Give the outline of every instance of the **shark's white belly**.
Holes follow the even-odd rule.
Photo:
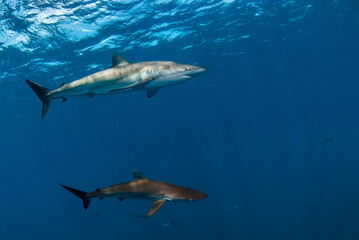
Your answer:
[[[147,85],[146,83],[145,89],[157,88],[161,88],[170,86],[178,84],[183,82],[190,78],[191,78],[191,76],[181,75],[174,75],[172,76],[160,77],[157,79],[150,81]]]
[[[64,98],[76,96],[93,95],[107,94],[112,93],[111,91],[118,89],[124,88],[136,82],[137,81],[129,80],[125,81],[113,80],[107,80],[105,81],[98,81],[90,83],[88,83],[76,86],[56,92],[51,96],[54,98],[59,98],[64,97]],[[114,94],[117,91],[113,92]]]

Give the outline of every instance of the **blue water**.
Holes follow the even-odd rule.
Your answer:
[[[359,110],[359,85],[358,81],[359,59],[359,2],[354,0],[288,0],[274,1],[218,0],[196,1],[190,0],[122,1],[26,1],[5,0],[0,3],[0,239],[246,239],[359,239],[359,233]],[[207,71],[180,85],[160,90],[153,98],[147,99],[145,91],[104,96],[71,98],[67,102],[53,101],[46,118],[41,120],[41,103],[25,82],[26,78],[52,89],[111,66],[111,55],[116,51],[130,62],[167,60],[203,66]],[[197,202],[168,203],[149,219],[137,218],[135,214],[145,214],[152,205],[150,201],[109,199],[92,201],[88,210],[83,209],[81,200],[56,184],[61,183],[86,191],[132,180],[132,172],[136,167],[151,179],[165,181],[197,189],[208,194],[208,198]],[[331,142],[322,141],[331,137]]]

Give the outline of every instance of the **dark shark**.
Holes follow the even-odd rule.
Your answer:
[[[154,201],[153,202],[153,206],[144,217],[150,217],[155,213],[167,202],[179,202],[200,200],[206,198],[206,194],[199,191],[165,182],[149,180],[139,171],[134,169],[133,174],[135,179],[132,181],[114,185],[102,189],[98,189],[93,192],[89,193],[82,191],[60,184],[63,187],[82,199],[84,208],[88,209],[91,199],[98,198],[101,200],[105,198],[117,198],[121,201],[127,198],[134,198]]]

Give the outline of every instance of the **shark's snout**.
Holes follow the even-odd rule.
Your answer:
[[[207,198],[208,196],[207,194],[197,191],[194,193],[192,193],[189,199],[191,201],[199,200]]]
[[[185,68],[185,74],[188,75],[192,75],[200,73],[205,71],[206,69],[202,67],[190,65],[187,65],[183,68]]]
[[[197,70],[198,72],[202,72],[207,70],[203,67],[199,67],[198,65]]]
[[[209,196],[206,194],[201,192],[199,196],[199,199],[198,200],[207,198]]]

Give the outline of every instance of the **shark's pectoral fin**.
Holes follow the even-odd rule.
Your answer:
[[[99,197],[99,200],[103,200],[105,198],[103,197]]]
[[[125,199],[120,197],[119,198],[118,197],[119,201],[123,201]]]
[[[166,201],[164,200],[156,200],[158,201],[154,201],[153,204],[152,208],[149,210],[145,216],[148,217],[152,216],[155,213],[163,206]]]
[[[159,90],[159,88],[150,88],[152,89],[148,89],[147,92],[147,97],[150,98],[154,96]]]
[[[130,85],[115,89],[110,90],[109,92],[114,92],[123,90],[131,88],[137,89],[141,89],[145,87],[149,82],[153,80],[153,78],[145,78],[147,79],[143,79],[138,81],[131,84]]]
[[[138,82],[136,82],[134,83],[124,87],[110,90],[109,92],[114,92],[123,90],[134,87],[140,83]]]
[[[62,102],[63,102],[67,101],[67,98],[62,97]]]
[[[174,75],[165,76],[155,79],[158,81],[171,81],[175,80],[178,81],[182,81],[192,78],[191,76],[187,75],[182,75],[172,74]]]

